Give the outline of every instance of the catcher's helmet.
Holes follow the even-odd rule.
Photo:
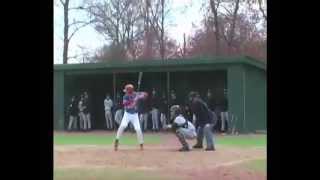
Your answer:
[[[177,117],[178,115],[182,114],[182,110],[180,106],[178,105],[173,105],[172,107],[171,105],[170,112],[170,116],[173,118]]]

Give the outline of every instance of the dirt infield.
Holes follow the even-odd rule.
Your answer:
[[[251,160],[266,159],[266,152],[265,148],[241,148],[222,146],[217,146],[217,150],[213,152],[208,152],[201,150],[193,150],[189,152],[178,152],[177,150],[180,146],[174,135],[170,134],[159,134],[164,141],[160,144],[154,145],[145,144],[145,150],[141,152],[137,146],[127,146],[120,144],[119,151],[114,152],[112,146],[80,145],[66,145],[68,146],[58,145],[54,145],[54,167],[66,169],[71,168],[84,168],[88,169],[97,168],[113,168],[148,171],[160,176],[162,174],[169,175],[178,179],[184,179],[188,180],[195,179],[200,180],[215,179],[217,180],[222,179],[229,180],[233,179],[242,180],[247,180],[251,179],[258,180],[266,179],[266,174],[261,172],[257,172],[244,167],[242,164]],[[191,145],[195,143],[194,141],[189,141]]]

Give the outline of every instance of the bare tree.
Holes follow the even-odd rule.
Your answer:
[[[165,21],[167,16],[170,11],[170,8],[167,0],[156,0],[151,2],[149,7],[150,11],[150,16],[149,20],[151,28],[152,28],[158,42],[159,48],[160,56],[162,60],[165,59],[166,49],[166,44],[165,39],[166,41],[165,34]]]
[[[216,48],[215,52],[216,50],[216,55],[220,55],[220,39],[221,35],[220,34],[220,30],[218,14],[218,9],[221,2],[220,0],[210,0],[210,8],[213,15],[215,31],[215,36]]]
[[[219,53],[225,55],[249,55],[261,59],[266,59],[266,27],[259,25],[262,20],[263,23],[263,17],[259,16],[259,9],[253,6],[249,6],[241,0],[220,0],[220,9],[216,9],[217,17],[215,18],[210,6],[210,12],[205,14],[203,21],[203,27],[196,32],[191,39],[188,54],[190,56],[208,56],[217,55],[217,53],[212,53],[212,47],[219,49]],[[217,29],[221,37],[220,42],[216,42],[217,38]],[[232,47],[234,51],[230,53],[230,47]],[[218,29],[216,25],[218,19]]]
[[[266,22],[267,20],[267,15],[266,12],[267,14],[266,5],[266,1],[264,0],[257,0],[259,5],[259,8]]]
[[[227,52],[228,50],[228,54],[231,54],[231,51],[234,45],[233,43],[235,34],[235,30],[238,14],[239,7],[240,3],[240,0],[236,0],[233,2],[231,2],[234,6],[233,10],[230,10],[224,6],[222,6],[225,10],[227,12],[225,15],[227,20],[228,18],[229,20],[229,22],[224,23],[224,26],[222,34],[226,42],[228,47]]]
[[[137,22],[141,19],[140,8],[140,4],[138,0],[106,0],[108,1],[96,2],[92,2],[89,6],[88,12],[91,17],[96,31],[105,36],[106,40],[111,42],[110,49],[111,47],[112,51],[107,51],[114,54],[113,58],[121,59],[129,57],[136,58],[136,53],[134,49],[134,42],[136,37],[141,35],[141,30],[137,26],[141,25]]]
[[[71,39],[75,34],[77,32],[82,28],[90,24],[90,22],[80,21],[74,21],[71,23],[69,23],[69,12],[72,10],[83,10],[84,8],[80,6],[78,7],[69,7],[70,0],[60,0],[61,5],[63,6],[64,16],[64,29],[63,48],[63,64],[67,64],[70,57],[68,57],[68,52],[69,44]],[[69,34],[70,27],[71,28],[73,28],[73,31]]]

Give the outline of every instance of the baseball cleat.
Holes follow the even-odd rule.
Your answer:
[[[206,148],[205,151],[215,151],[215,148],[213,147],[209,148]]]
[[[114,145],[114,150],[117,151],[118,149],[119,140],[117,139],[116,138]]]
[[[183,147],[179,149],[180,152],[184,152],[189,151],[191,150],[187,147]]]
[[[196,144],[192,147],[196,149],[199,148],[197,149],[203,148],[203,146],[198,144]]]
[[[143,148],[143,144],[140,144],[140,149],[142,152]]]

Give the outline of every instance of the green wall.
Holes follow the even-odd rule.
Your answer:
[[[186,91],[190,90],[189,84],[201,91],[206,89],[200,88],[209,86],[208,81],[216,82],[221,81],[217,87],[211,87],[212,89],[225,87],[223,84],[225,75],[217,73],[217,70],[227,70],[227,82],[229,105],[229,111],[238,117],[237,128],[240,132],[251,132],[255,130],[266,129],[266,71],[252,66],[237,63],[227,64],[186,67],[181,67],[174,70],[179,72],[178,74],[171,69],[163,68],[157,72],[171,71],[170,76],[170,85],[171,89],[182,89]],[[74,71],[70,70],[66,71],[54,70],[54,130],[63,130],[65,126],[65,109],[71,95],[78,94],[80,90],[85,89],[92,90],[95,95],[99,91],[102,93],[97,96],[96,100],[103,99],[105,92],[112,92],[112,79],[111,72],[115,71],[118,69],[108,70],[104,70],[96,69],[89,72],[85,70]],[[166,76],[163,72],[161,76],[157,73],[149,73],[144,73],[142,89],[152,87],[143,87],[151,81],[158,80],[166,81]],[[117,86],[121,87],[126,83],[124,80],[128,81],[128,76],[132,77],[131,81],[137,82],[138,72],[129,75],[128,72],[123,74],[118,72],[117,77]],[[101,114],[101,120],[94,125],[100,126],[103,121],[103,117]],[[166,83],[162,83],[158,85],[166,88]],[[156,69],[146,68],[142,70],[151,71]],[[198,72],[208,70],[212,72]],[[200,77],[202,73],[206,78]],[[185,72],[181,72],[184,68]],[[181,78],[186,80],[185,82]],[[208,73],[208,75],[203,74]]]
[[[250,66],[246,66],[245,69],[246,78],[245,82],[246,88],[246,102],[245,100],[246,106],[246,118],[247,126],[248,130],[252,131],[259,130],[266,130],[266,75],[265,71],[254,68]]]
[[[54,75],[54,95],[53,99],[54,105],[54,129],[57,130],[63,130],[64,128],[64,115],[65,117],[64,108],[64,89],[65,91],[64,84],[64,73],[62,72],[55,72]]]
[[[266,75],[265,71],[255,68],[251,66],[243,65],[235,65],[228,68],[228,90],[229,108],[229,112],[230,112],[237,116],[238,120],[236,126],[239,131],[243,133],[252,132],[259,130],[266,130]]]
[[[239,65],[233,65],[228,68],[228,72],[227,76],[228,82],[228,110],[237,117],[236,129],[241,132],[246,132],[245,114],[244,111],[245,108],[244,103],[244,88],[243,84],[244,80],[244,70],[243,66]]]

